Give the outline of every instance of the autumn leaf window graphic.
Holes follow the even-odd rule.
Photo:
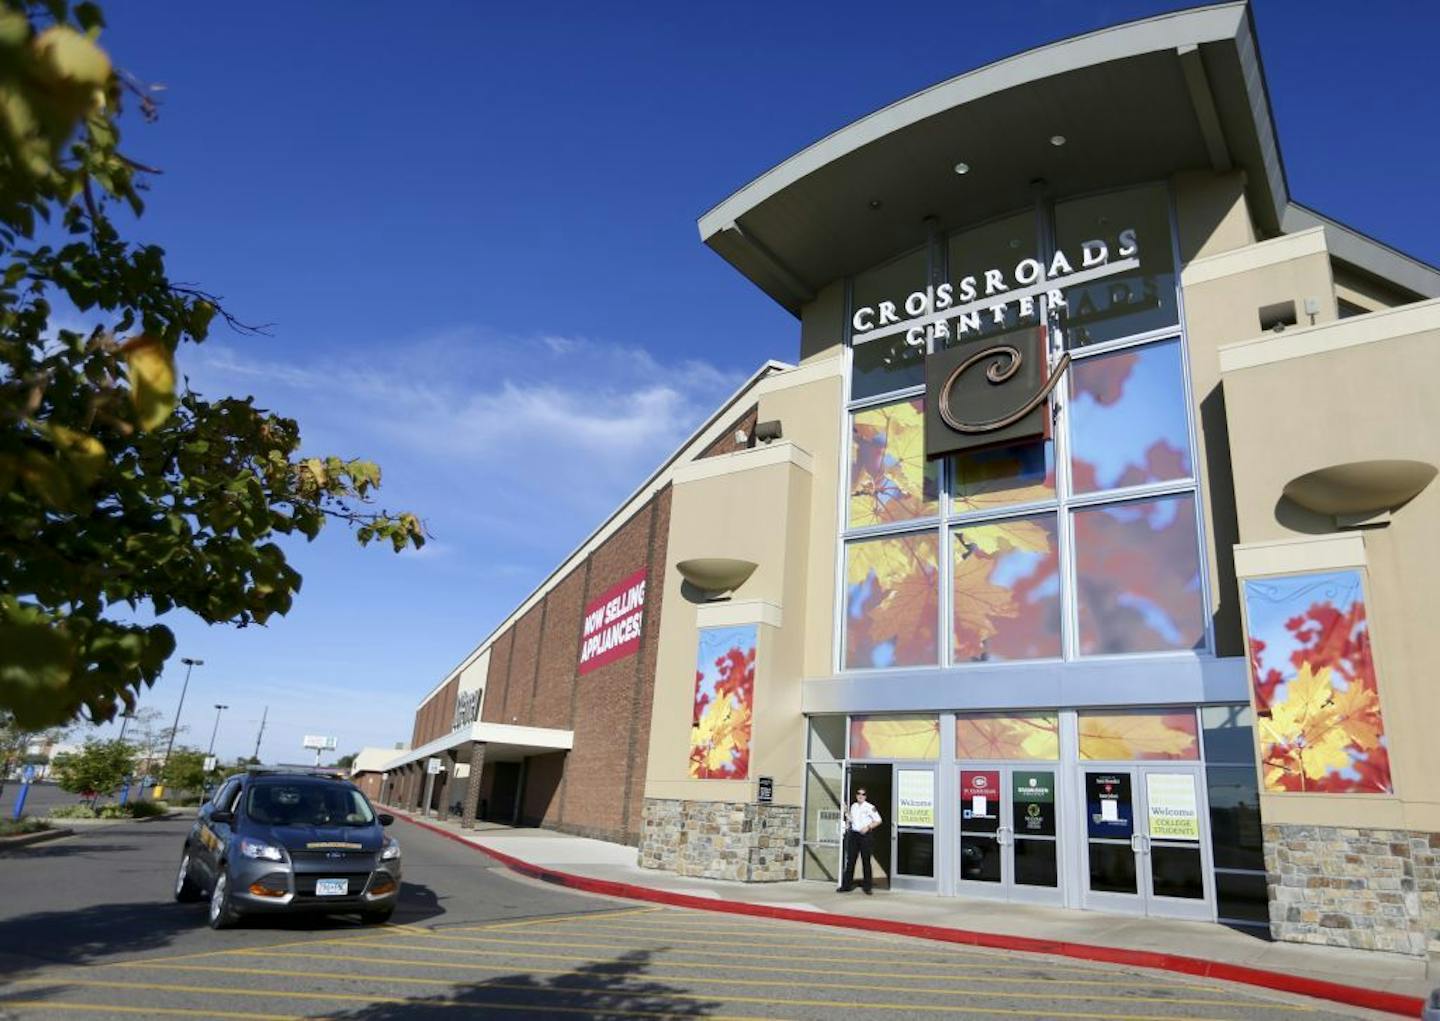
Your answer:
[[[1257,731],[1265,790],[1272,792],[1390,793],[1393,788],[1360,571],[1342,571],[1248,580],[1244,583],[1251,679],[1257,714]]]
[[[688,776],[697,779],[747,779],[753,714],[757,625],[743,625],[735,627],[701,629],[699,637]]]

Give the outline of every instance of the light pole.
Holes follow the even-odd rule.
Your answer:
[[[182,658],[181,662],[187,666],[187,670],[173,725],[170,732],[165,755],[161,768],[162,776],[164,770],[168,765],[168,760],[170,756],[178,727],[178,723],[188,685],[191,671],[194,666],[205,665],[203,660],[187,658]]]
[[[225,709],[229,708],[227,705],[215,704],[214,707],[217,711],[216,718],[209,747],[205,756],[208,758],[213,754],[213,749],[218,729],[221,714]]]

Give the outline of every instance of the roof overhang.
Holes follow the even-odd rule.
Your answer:
[[[574,731],[492,723],[479,721],[411,750],[399,753],[380,768],[386,772],[414,763],[470,743],[478,742],[486,744],[486,761],[517,761],[528,756],[572,750],[574,742]]]
[[[1228,3],[1149,18],[1042,46],[948,80],[877,111],[811,145],[747,185],[699,219],[701,239],[784,307],[796,314],[822,286],[924,243],[929,215],[947,227],[965,226],[1021,208],[1034,201],[1032,181],[1042,178],[1053,195],[1075,194],[1166,178],[1177,171],[1244,169],[1251,209],[1265,235],[1278,234],[1289,199],[1253,27],[1246,3]],[[953,169],[962,160],[972,168],[961,177]],[[1050,144],[1053,135],[1066,136],[1063,147]]]

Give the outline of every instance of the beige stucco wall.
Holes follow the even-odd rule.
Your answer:
[[[759,421],[780,420],[783,440],[697,462],[675,474],[667,554],[667,597],[662,608],[645,797],[754,802],[757,776],[773,777],[775,803],[800,805],[803,796],[804,722],[801,713],[801,680],[811,672],[829,673],[834,610],[834,568],[837,537],[841,362],[834,358],[774,376],[759,388]],[[698,627],[750,621],[760,623],[749,779],[743,781],[695,780],[688,775]],[[723,603],[701,603],[695,593],[683,594],[676,562],[703,557],[731,557],[755,562],[755,572]]]
[[[1196,461],[1201,478],[1206,547],[1217,652],[1221,657],[1244,654],[1237,590],[1230,549],[1239,539],[1233,498],[1229,450],[1233,423],[1228,422],[1222,389],[1218,351],[1221,346],[1259,334],[1259,308],[1293,299],[1302,317],[1305,297],[1314,297],[1320,304],[1319,321],[1334,321],[1336,309],[1323,231],[1317,230],[1257,243],[1245,203],[1242,175],[1194,174],[1178,175],[1173,182],[1182,262],[1181,280],[1193,403],[1197,426]]]
[[[1281,498],[1285,484],[1308,471],[1355,461],[1412,459],[1440,466],[1440,418],[1434,411],[1440,396],[1440,301],[1432,301],[1230,346],[1222,357],[1240,535],[1244,544],[1276,543],[1305,551],[1305,539],[1337,531],[1335,520],[1305,511]],[[1363,539],[1368,611],[1381,705],[1390,750],[1395,796],[1278,794],[1262,796],[1265,820],[1279,823],[1398,827],[1440,832],[1440,747],[1433,728],[1440,715],[1440,684],[1435,684],[1432,608],[1440,605],[1440,488],[1433,483],[1383,525],[1354,533]]]

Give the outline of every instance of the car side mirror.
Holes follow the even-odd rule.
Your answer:
[[[235,817],[233,811],[217,810],[210,813],[209,820],[211,823],[222,824],[233,824]]]
[[[387,827],[393,824],[396,818],[392,815],[387,813],[380,813],[376,815],[381,827]]]

